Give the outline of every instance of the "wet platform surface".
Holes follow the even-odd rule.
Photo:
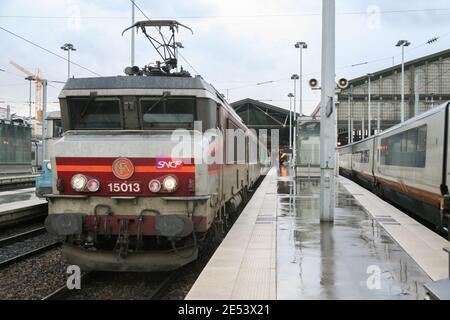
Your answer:
[[[26,189],[0,192],[0,226],[4,226],[26,219],[32,218],[45,212],[46,210],[47,201],[36,197],[34,188],[30,188]]]
[[[442,249],[450,246],[449,242],[399,210],[353,182],[341,177],[337,178],[335,221],[331,223],[320,223],[320,184],[318,179],[292,179],[282,167],[281,178],[273,167],[204,269],[186,298],[190,300],[206,299],[235,300],[393,300],[422,300],[427,296],[424,285],[448,278],[449,257]]]
[[[0,205],[29,200],[33,200],[37,198],[35,194],[35,188],[26,188],[28,189],[23,189],[11,191],[0,192]]]
[[[337,185],[335,219],[334,224],[320,223],[320,185],[318,180],[296,180],[281,177],[278,182],[277,217],[277,299],[283,300],[322,299],[326,300],[353,299],[423,299],[425,295],[424,284],[432,280],[418,265],[389,235],[379,223],[367,214],[351,194],[338,181]]]

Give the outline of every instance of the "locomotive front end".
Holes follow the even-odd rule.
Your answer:
[[[88,269],[115,271],[166,271],[178,268],[196,259],[198,255],[198,242],[211,226],[216,212],[218,183],[208,177],[207,165],[195,163],[193,153],[174,157],[174,150],[186,144],[185,150],[205,147],[203,138],[196,142],[191,138],[194,134],[194,121],[200,120],[204,124],[210,123],[215,116],[216,108],[212,100],[206,96],[204,90],[169,90],[174,84],[166,79],[116,77],[109,79],[70,79],[60,97],[64,135],[56,144],[51,163],[53,170],[53,194],[49,195],[49,215],[46,221],[46,227],[49,232],[64,239],[64,254],[69,263]],[[185,88],[199,86],[200,79],[177,79]]]

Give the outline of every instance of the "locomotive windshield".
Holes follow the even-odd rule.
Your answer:
[[[100,97],[96,96],[86,97],[68,97],[63,105],[63,114],[66,114],[67,119],[65,131],[70,130],[172,130],[178,129],[193,130],[195,121],[201,121],[203,130],[215,127],[217,120],[216,112],[217,107],[215,102],[210,99],[200,99],[190,96],[166,96],[130,96]]]
[[[194,129],[194,122],[196,118],[196,102],[195,98],[172,98],[156,99],[142,99],[140,103],[143,125],[144,129]]]
[[[97,99],[91,97],[87,98],[79,98],[69,99],[70,118],[73,130],[100,129],[121,129],[122,125],[120,107],[120,101],[117,99]]]

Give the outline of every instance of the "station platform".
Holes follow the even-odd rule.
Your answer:
[[[217,300],[340,300],[353,299],[362,300],[385,299],[398,300],[425,299],[425,284],[448,277],[448,256],[442,248],[450,247],[450,243],[397,209],[353,182],[342,177],[337,178],[335,221],[331,223],[320,223],[320,181],[316,179],[295,179],[288,176],[278,176],[277,169],[272,169],[250,201],[187,295],[186,300],[212,299]]]
[[[39,175],[37,174],[24,174],[22,175],[0,175],[0,186],[8,186],[16,184],[34,183],[36,179]]]
[[[46,210],[47,202],[48,201],[37,198],[35,194],[35,188],[29,188],[17,190],[0,192],[0,226],[3,227],[14,223],[41,215]]]

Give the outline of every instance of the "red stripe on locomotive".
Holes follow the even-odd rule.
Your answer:
[[[182,161],[182,165],[174,165],[174,169],[170,167],[170,161],[166,158],[127,158],[134,164],[134,173],[128,180],[122,180],[116,177],[113,172],[112,165],[117,158],[98,158],[56,157],[56,169],[57,173],[59,190],[61,195],[78,195],[83,194],[101,196],[136,196],[145,197],[178,196],[190,196],[195,195],[195,166],[194,159],[177,159],[172,161]],[[94,193],[86,192],[78,192],[72,189],[71,184],[71,178],[77,174],[82,174],[89,178],[100,180],[100,187],[99,191]],[[155,179],[162,179],[169,175],[176,177],[178,181],[178,189],[172,193],[151,193],[148,187],[149,182]],[[136,183],[140,185],[140,192],[126,191],[112,192],[107,188],[110,183],[116,183],[132,185]],[[161,160],[165,163],[158,164]]]

